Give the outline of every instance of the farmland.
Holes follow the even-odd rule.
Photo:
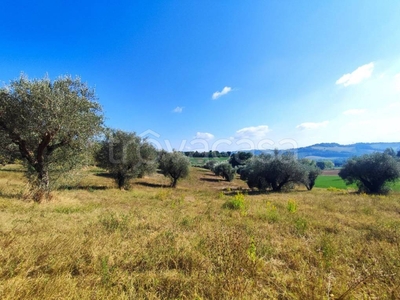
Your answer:
[[[347,189],[355,191],[357,190],[357,186],[355,184],[349,185],[347,186],[343,180],[337,175],[327,175],[321,174],[317,179],[315,185],[316,188],[333,188],[342,189],[346,190]],[[397,182],[393,184],[388,184],[391,189],[391,190],[396,192],[400,192],[400,182]]]
[[[40,204],[24,201],[26,185],[23,173],[17,166],[7,166],[0,171],[0,298],[5,299],[219,299],[349,299],[400,299],[400,220],[400,198],[398,193],[382,196],[359,195],[345,190],[320,188],[309,191],[301,188],[289,193],[262,193],[248,191],[245,183],[237,179],[232,182],[223,181],[207,170],[192,167],[190,177],[179,183],[176,189],[167,188],[168,180],[159,174],[133,181],[130,191],[116,190],[114,182],[99,169],[87,169],[80,179],[54,192],[51,200]]]

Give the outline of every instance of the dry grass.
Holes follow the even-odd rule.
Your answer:
[[[136,181],[129,192],[115,189],[111,179],[88,172],[88,176],[78,184],[55,192],[50,202],[36,204],[23,201],[24,181],[22,172],[0,171],[0,299],[330,299],[400,299],[400,198],[398,193],[383,197],[352,194],[342,191],[312,190],[278,194],[245,193],[246,184],[238,180],[231,183],[221,180],[205,170],[193,169],[190,177],[179,184],[177,189],[166,188],[169,181],[158,175]],[[232,201],[244,202],[236,208],[225,204]],[[236,194],[241,188],[245,196]]]

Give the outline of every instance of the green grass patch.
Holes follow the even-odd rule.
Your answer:
[[[321,175],[316,179],[315,186],[315,187],[320,188],[328,188],[333,187],[339,189],[346,189],[350,188],[355,189],[357,188],[356,185],[351,185],[347,186],[345,183],[339,176],[335,175]]]
[[[316,188],[326,188],[347,189],[357,189],[357,187],[355,184],[349,185],[347,186],[345,183],[339,176],[335,175],[319,175],[317,179],[315,185]],[[400,181],[397,181],[397,182],[389,184],[389,186],[393,192],[394,191],[399,192],[400,190]]]

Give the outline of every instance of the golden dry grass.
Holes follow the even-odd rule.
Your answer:
[[[110,178],[99,176],[92,169],[81,182],[53,193],[53,200],[39,204],[24,201],[22,196],[25,188],[23,173],[14,171],[14,167],[0,173],[0,299],[7,299],[400,299],[400,194],[385,196],[371,196],[352,194],[342,191],[316,189],[310,192],[303,190],[278,194],[260,194],[246,191],[246,184],[238,180],[231,183],[219,179],[206,170],[193,168],[189,178],[179,183],[176,189],[167,188],[168,181],[159,174],[135,181],[129,191],[118,191]],[[241,209],[229,209],[224,203],[237,201],[243,204]]]

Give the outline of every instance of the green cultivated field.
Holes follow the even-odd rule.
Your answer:
[[[316,188],[326,188],[333,187],[339,189],[354,189],[358,188],[354,185],[348,186],[347,187],[345,183],[339,176],[335,175],[319,175],[317,179],[315,185]]]
[[[331,187],[339,189],[346,189],[357,190],[357,186],[355,184],[347,186],[346,185],[345,183],[339,176],[335,175],[319,175],[316,181],[315,187],[318,188],[329,188]],[[395,191],[400,191],[400,182],[397,182],[397,183],[390,185],[392,190]]]

